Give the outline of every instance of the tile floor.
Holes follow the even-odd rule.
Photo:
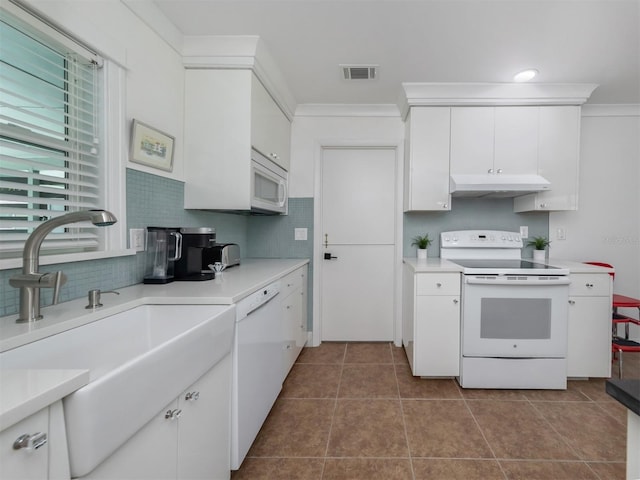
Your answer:
[[[387,343],[323,343],[320,347],[304,349],[288,376],[281,393],[240,469],[232,475],[232,480],[382,479],[386,480],[423,479],[444,480],[541,479],[624,479],[626,452],[626,409],[605,393],[604,380],[570,381],[567,391],[516,390],[469,390],[460,388],[454,379],[417,379],[412,376],[403,349]],[[626,354],[624,377],[640,377],[640,354]]]

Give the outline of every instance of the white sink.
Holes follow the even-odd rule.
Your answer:
[[[90,371],[90,383],[63,399],[67,432],[72,477],[80,477],[88,473],[104,460],[163,408],[231,351],[235,316],[235,305],[143,305],[0,354],[0,363],[3,369],[47,368],[56,369],[86,369]]]

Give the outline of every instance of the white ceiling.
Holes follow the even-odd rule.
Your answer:
[[[588,102],[594,104],[617,103],[640,103],[640,0],[283,0],[154,0],[155,4],[184,35],[259,35],[286,78],[290,90],[298,103],[395,104],[403,82],[511,82],[514,73],[526,68],[536,68],[541,72],[535,81],[543,83],[595,83],[599,85]],[[339,64],[379,64],[379,78],[374,81],[343,81]]]

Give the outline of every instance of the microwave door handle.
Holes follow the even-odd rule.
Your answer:
[[[287,189],[286,185],[284,181],[280,181],[278,187],[278,199],[279,205],[277,205],[281,207],[284,206],[286,200],[287,194],[286,189]]]

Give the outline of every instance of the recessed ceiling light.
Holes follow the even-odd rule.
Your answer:
[[[534,69],[529,69],[522,71],[513,76],[513,80],[516,82],[526,82],[531,80],[538,74],[538,70]]]

